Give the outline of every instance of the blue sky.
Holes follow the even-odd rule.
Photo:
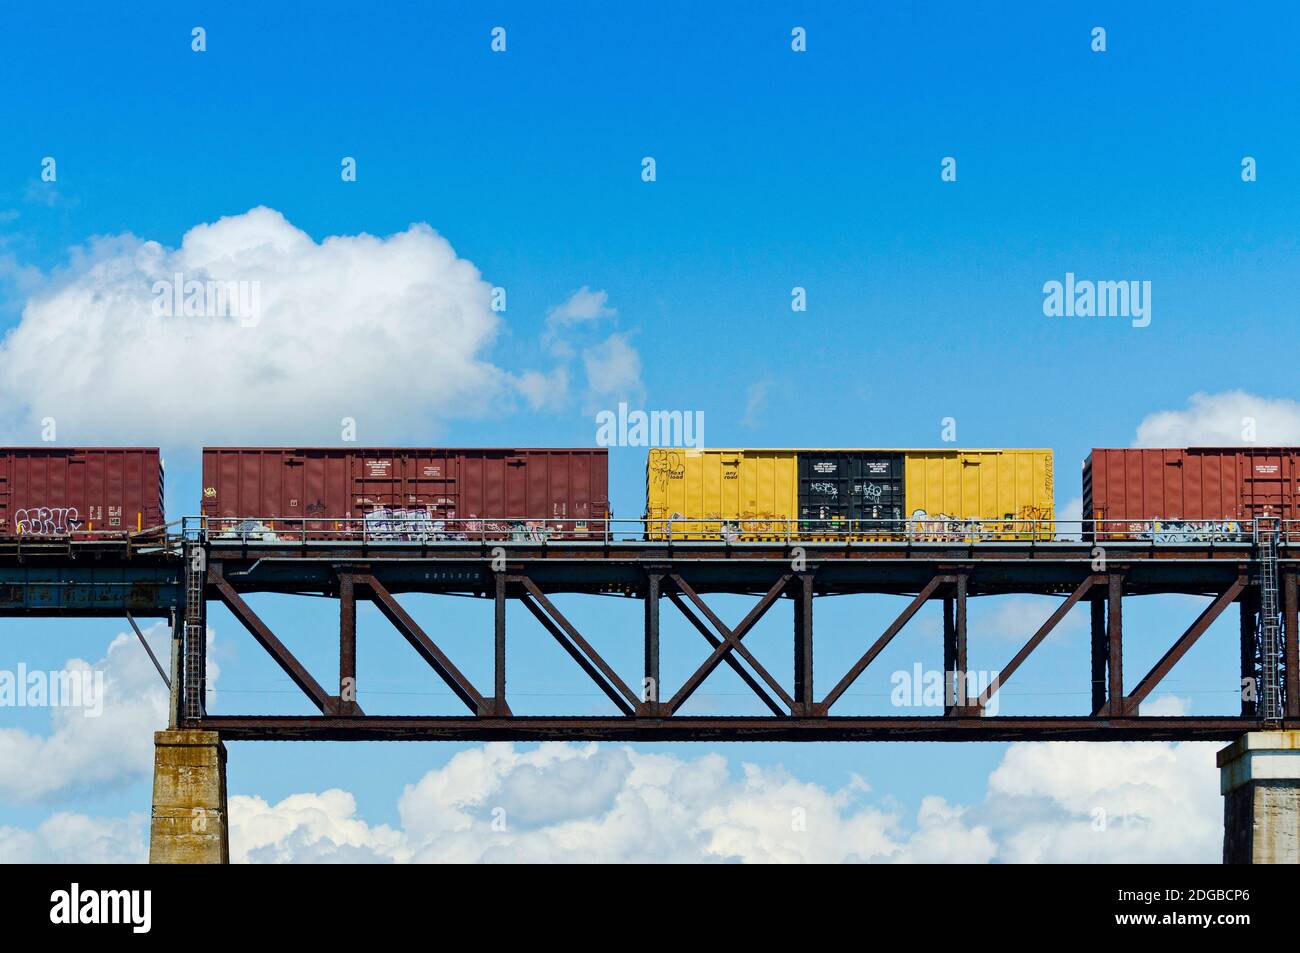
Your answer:
[[[1241,392],[1260,409],[1262,442],[1294,442],[1290,365],[1274,357],[1294,340],[1298,202],[1295,45],[1300,15],[1291,4],[1263,4],[1246,16],[1214,4],[1004,4],[995,9],[911,2],[899,4],[483,4],[225,4],[21,6],[4,12],[0,64],[0,331],[43,319],[64,283],[90,280],[74,250],[95,237],[131,235],[175,249],[193,227],[266,205],[309,236],[392,235],[426,222],[510,299],[492,338],[475,355],[507,373],[558,366],[543,344],[549,314],[583,286],[608,295],[602,334],[621,336],[640,361],[629,395],[647,407],[704,411],[710,446],[925,446],[939,443],[942,418],[956,417],[959,445],[1054,447],[1059,508],[1078,496],[1078,468],[1089,447],[1133,444],[1145,419],[1162,410],[1184,413],[1166,433],[1190,443],[1224,438],[1222,406],[1188,407],[1192,394]],[[717,745],[736,774],[745,760],[836,790],[856,771],[910,823],[925,795],[976,805],[1007,745]],[[401,788],[445,763],[459,745],[233,745],[230,791],[267,798],[344,786],[370,822],[394,822]],[[397,385],[362,427],[408,445],[588,445],[595,433],[577,359],[570,388],[543,409],[521,400],[423,400]],[[197,509],[197,444],[263,441],[265,420],[229,421],[222,438],[155,430],[162,404],[217,405],[231,395],[203,389],[220,355],[195,355],[183,366],[147,341],[116,353],[158,376],[159,405],[123,405],[115,438],[164,444],[172,517]],[[362,612],[362,702],[374,710],[456,710],[378,614]],[[531,620],[520,617],[510,666],[517,711],[601,710],[601,702]],[[213,611],[222,711],[305,710],[285,680],[227,615]],[[1077,622],[1020,673],[1004,710],[1074,713],[1086,705],[1087,634]],[[1138,330],[1122,319],[1044,317],[1041,286],[1065,277],[1152,282],[1152,324]],[[0,665],[61,666],[67,657],[102,658],[116,623],[2,621]],[[95,789],[0,801],[0,825],[30,828],[59,809],[108,818],[148,808],[148,776],[130,773]],[[818,609],[818,692],[828,687],[899,607],[848,601]],[[1217,627],[1177,668],[1168,687],[1198,714],[1232,709],[1221,672],[1235,665],[1235,618]],[[256,604],[326,684],[333,678],[329,608],[269,599]],[[409,601],[467,670],[486,681],[488,657],[473,644],[488,619],[485,605]],[[928,609],[890,652],[845,704],[887,704],[888,673],[940,659],[936,613]],[[1134,608],[1129,675],[1140,676],[1198,610],[1190,599]],[[631,678],[637,672],[636,604],[565,602]],[[998,668],[1015,650],[1050,603],[980,607],[992,630],[974,649],[976,666]],[[644,501],[644,449],[612,450],[614,513],[637,517]],[[11,377],[0,412],[12,442],[38,442],[40,411]],[[753,636],[761,657],[788,674],[788,607]],[[263,411],[314,441],[334,420],[268,404]],[[702,704],[749,711],[741,684],[720,671]],[[704,653],[674,618],[672,671],[680,679]],[[9,712],[0,726],[48,734],[48,712]],[[346,324],[306,322],[301,335],[347,334]],[[807,28],[808,52],[790,51],[793,26]],[[492,53],[489,30],[507,28],[507,52]],[[357,182],[340,181],[341,157],[357,159]],[[39,180],[44,156],[57,158],[57,183]],[[790,311],[794,286],[807,288],[808,312]],[[1242,157],[1258,160],[1258,182],[1241,181]],[[207,29],[207,52],[191,51],[191,27]],[[957,159],[957,182],[939,180],[944,156]],[[107,442],[71,424],[66,442]],[[656,158],[657,182],[641,181],[642,157]],[[1090,50],[1092,27],[1107,29],[1105,53]],[[321,377],[349,373],[345,352]],[[699,745],[654,750],[698,758]],[[745,602],[718,601],[737,618]]]

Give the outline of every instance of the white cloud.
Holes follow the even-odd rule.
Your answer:
[[[618,310],[610,306],[608,292],[584,286],[571,293],[566,301],[549,309],[542,341],[544,351],[562,363],[549,372],[530,371],[518,378],[517,385],[534,408],[561,406],[565,400],[570,377],[569,366],[575,359],[580,361],[586,383],[583,399],[585,410],[603,409],[620,400],[636,403],[644,399],[641,359],[627,332],[605,332],[606,322],[617,318]]]
[[[609,746],[546,745],[525,753],[509,745],[491,745],[461,753],[405,790],[399,804],[401,828],[369,827],[356,816],[354,800],[341,791],[295,796],[275,805],[244,797],[232,800],[232,850],[237,859],[314,861],[364,858],[409,862],[710,862],[1062,862],[1215,861],[1221,846],[1221,811],[1213,744],[1090,744],[1059,742],[1013,744],[990,778],[984,802],[962,807],[933,796],[924,798],[912,824],[893,807],[866,802],[867,786],[858,778],[837,792],[796,779],[781,769],[745,765],[738,779],[718,754],[691,760]]]
[[[1300,444],[1300,403],[1287,399],[1271,399],[1236,390],[1213,394],[1199,392],[1191,396],[1186,409],[1162,411],[1149,415],[1139,424],[1133,447],[1232,446],[1251,444],[1264,446]],[[1254,420],[1254,439],[1248,439],[1245,429],[1249,420]]]
[[[1210,863],[1220,859],[1222,843],[1222,805],[1214,754],[1219,745],[1207,743],[1175,743],[1087,744],[1058,742],[1014,744],[989,780],[989,798],[979,816],[998,832],[1002,859],[1009,862]]]
[[[1043,625],[1063,602],[1061,597],[1031,596],[1003,596],[988,600],[974,600],[970,608],[971,622],[979,631],[1013,643],[1023,644]],[[1083,601],[1072,608],[1049,635],[1048,639],[1061,640],[1088,628],[1089,620],[1087,605]]]
[[[746,765],[737,779],[718,754],[690,760],[611,746],[556,744],[524,752],[509,745],[492,745],[463,752],[406,789],[399,802],[401,830],[368,826],[356,817],[352,796],[336,790],[317,795],[297,795],[272,806],[253,798],[232,798],[232,854],[236,859],[313,861],[363,858],[418,862],[620,862],[742,861],[746,862],[988,860],[995,850],[986,832],[966,824],[964,812],[935,798],[925,800],[918,819],[918,833],[909,839],[896,813],[860,803],[867,787],[857,780],[838,792],[795,779],[781,769]]]
[[[593,291],[586,285],[573,292],[565,302],[548,310],[548,325],[557,328],[565,325],[592,321],[615,316],[618,311],[608,306],[608,293],[603,290]]]
[[[381,862],[404,856],[401,836],[386,826],[371,827],[355,817],[356,805],[352,794],[333,788],[319,794],[294,794],[272,806],[259,797],[231,796],[229,805],[233,831],[231,841],[232,861],[236,863],[256,863]]]
[[[0,417],[11,432],[28,435],[35,419],[55,417],[64,440],[177,442],[236,440],[336,441],[342,416],[354,417],[367,440],[391,435],[421,419],[482,411],[511,392],[511,377],[483,357],[500,328],[486,280],[429,226],[420,224],[385,239],[365,234],[332,237],[318,243],[272,209],[261,207],[189,230],[176,250],[128,234],[93,240],[27,299],[20,324],[0,344]],[[237,317],[156,315],[154,282],[171,281],[178,272],[187,280],[257,282],[261,321],[244,327]],[[158,400],[164,388],[175,398]]]
[[[50,707],[51,732],[44,736],[16,728],[0,728],[0,797],[16,802],[43,801],[124,786],[150,777],[153,761],[153,732],[167,727],[168,693],[134,633],[120,633],[111,641],[105,657],[92,664],[79,659],[68,660],[62,668],[68,672],[103,672],[102,714],[87,718],[87,710],[79,707]],[[169,658],[170,630],[162,621],[143,631],[160,660]],[[210,657],[208,671],[209,684],[215,684],[220,671]]]
[[[626,334],[616,332],[603,341],[585,349],[583,353],[583,362],[588,384],[588,402],[604,405],[619,400],[638,402],[643,399],[644,391],[641,379],[641,362],[638,352],[630,343]]]
[[[125,818],[95,818],[80,814],[60,812],[50,816],[33,830],[0,826],[0,863],[80,864],[91,863],[119,864],[146,862],[148,854],[147,840],[148,814],[132,814]]]
[[[358,815],[354,796],[339,789],[291,795],[274,804],[254,796],[230,797],[232,859],[238,862],[852,862],[902,863],[1063,862],[1215,862],[1221,849],[1221,803],[1212,743],[1012,743],[989,779],[984,801],[964,807],[935,796],[923,797],[915,817],[905,816],[890,799],[870,801],[868,784],[856,777],[838,791],[800,780],[779,767],[743,766],[738,777],[716,753],[690,760],[614,746],[551,744],[525,751],[505,743],[468,749],[407,787],[398,802],[400,826],[371,825]],[[32,831],[0,827],[0,861],[73,859],[114,860],[143,859],[144,819],[57,814]],[[1176,698],[1160,711],[1183,710]]]
[[[516,376],[514,384],[533,410],[554,409],[561,407],[568,392],[570,376],[568,368],[560,365],[548,373],[534,370],[525,371]]]

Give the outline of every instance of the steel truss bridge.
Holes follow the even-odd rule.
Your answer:
[[[155,660],[171,691],[173,727],[218,731],[225,739],[412,740],[822,741],[827,740],[1228,740],[1261,727],[1300,729],[1297,587],[1300,552],[1286,535],[1198,543],[1106,542],[1102,551],[1091,543],[1050,541],[742,542],[605,539],[386,541],[209,537],[200,523],[166,539],[141,542],[30,539],[0,545],[0,615],[152,617],[172,620],[170,674]],[[950,680],[942,714],[871,716],[837,715],[836,704],[925,604],[942,603],[943,633],[934,650]],[[370,600],[465,706],[464,715],[376,716],[357,704],[356,609],[359,600]],[[222,603],[310,701],[319,714],[274,716],[209,714],[205,708],[207,606]],[[619,712],[601,717],[515,715],[508,702],[506,658],[508,602],[521,603]],[[1074,606],[1090,606],[1091,670],[1077,672],[1077,684],[1091,686],[1090,715],[1030,716],[989,715],[990,696],[1013,678]],[[1240,608],[1240,672],[1224,672],[1225,690],[1239,691],[1246,678],[1258,691],[1243,693],[1238,715],[1174,717],[1141,715],[1140,705],[1233,602]],[[1055,595],[1061,602],[1006,662],[995,683],[978,695],[967,695],[968,599],[1001,594]],[[473,595],[493,601],[492,658],[492,685],[476,684],[400,604],[405,593]],[[330,597],[338,602],[339,685],[326,687],[313,676],[248,604],[254,592]],[[881,632],[834,632],[834,638],[860,640],[860,656],[845,671],[812,672],[817,599],[842,593],[909,596],[907,606]],[[641,601],[643,622],[632,634],[643,644],[644,667],[633,675],[616,671],[553,602],[554,594],[621,594]],[[1208,596],[1211,602],[1187,629],[1167,633],[1169,649],[1147,672],[1124,672],[1124,605],[1131,597],[1168,593]],[[724,665],[734,670],[770,714],[703,718],[678,713],[711,673]],[[761,619],[783,598],[793,602],[793,681],[784,685],[759,662],[743,641]],[[678,611],[702,637],[696,668],[683,683],[659,689],[661,613]],[[709,606],[709,596],[747,594],[755,601],[742,619],[724,620]]]

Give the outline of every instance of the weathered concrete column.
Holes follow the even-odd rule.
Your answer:
[[[155,765],[149,863],[217,864],[229,862],[226,773],[226,751],[216,731],[169,730],[155,732]]]
[[[1247,734],[1216,754],[1221,774],[1221,792],[1224,797],[1224,864],[1300,864],[1300,731],[1262,731]]]

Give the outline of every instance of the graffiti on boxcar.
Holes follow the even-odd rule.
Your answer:
[[[961,519],[943,513],[931,514],[919,507],[913,511],[908,521],[907,530],[908,536],[922,541],[959,541],[984,535],[985,529],[979,520]]]
[[[650,454],[650,470],[651,478],[657,488],[665,490],[670,480],[683,479],[685,474],[685,466],[678,452],[661,452]]]
[[[15,525],[17,533],[21,535],[63,535],[82,529],[82,524],[78,507],[35,507],[15,510]]]
[[[445,521],[433,519],[427,510],[379,507],[366,513],[364,517],[365,534],[367,538],[379,540],[408,541],[436,540],[445,538]]]
[[[1221,542],[1242,540],[1244,531],[1240,523],[1236,521],[1152,521],[1130,525],[1130,532],[1137,538],[1164,544],[1175,543]]]
[[[861,494],[864,500],[870,503],[879,503],[883,498],[885,488],[883,485],[875,483],[868,483],[861,486]]]

